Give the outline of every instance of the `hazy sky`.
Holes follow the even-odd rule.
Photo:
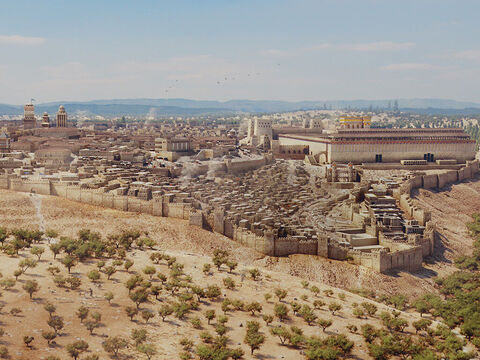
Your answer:
[[[480,102],[480,1],[474,0],[330,0],[110,0],[52,1],[0,0],[0,103],[24,103],[32,97],[39,101],[126,98],[183,98],[224,100],[233,99],[324,100],[341,99],[442,98]]]

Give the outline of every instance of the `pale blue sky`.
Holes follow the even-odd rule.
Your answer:
[[[395,0],[295,0],[134,0],[85,0],[79,1],[27,0],[0,0],[0,103],[23,103],[32,97],[39,101],[150,97],[155,98],[175,97],[222,100],[235,99],[320,100],[344,99],[445,98],[480,102],[480,28],[479,23],[480,1],[472,0]]]

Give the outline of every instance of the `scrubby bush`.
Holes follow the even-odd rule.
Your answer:
[[[118,336],[113,336],[115,337],[110,337],[103,342],[102,345],[104,349],[107,353],[112,354],[113,356],[118,358],[119,352],[124,349],[128,346],[128,341],[122,337]]]
[[[256,281],[260,278],[261,273],[260,272],[257,268],[253,268],[255,269],[250,269],[249,272],[250,275],[253,280]]]
[[[77,311],[76,314],[77,316],[80,320],[82,322],[87,318],[89,313],[89,309],[88,308],[84,306],[80,306]]]
[[[322,319],[318,319],[318,324],[323,330],[324,333],[326,329],[332,325],[332,320],[328,319],[324,319],[320,318]]]
[[[230,290],[233,290],[235,287],[235,282],[232,278],[228,277],[223,279],[223,283],[226,288]]]
[[[287,294],[287,291],[283,289],[279,288],[278,288],[276,289],[275,290],[275,294],[277,297],[279,301],[281,301],[286,298]]]
[[[259,332],[259,323],[255,321],[248,321],[247,324],[247,328],[246,333],[244,339],[244,343],[248,345],[250,347],[251,351],[251,355],[253,355],[254,351],[260,348],[261,346],[265,341],[265,336]]]
[[[57,337],[57,334],[53,331],[42,331],[42,337],[46,340],[49,346],[53,340]]]
[[[23,286],[23,288],[29,295],[30,299],[32,299],[34,293],[39,291],[39,287],[40,288],[37,281],[35,280],[27,280]]]
[[[132,322],[133,320],[133,319],[138,313],[138,308],[131,306],[127,306],[125,309],[125,311],[127,315],[130,319]]]
[[[289,310],[288,309],[286,305],[281,303],[277,303],[274,307],[274,312],[280,321],[282,321],[288,317]]]
[[[141,316],[145,321],[145,323],[148,323],[149,320],[155,316],[153,312],[149,310],[144,310],[141,312]]]
[[[336,315],[334,314],[342,309],[342,306],[339,304],[335,302],[331,302],[328,307],[332,314],[332,315]]]
[[[163,323],[165,321],[166,317],[173,314],[174,310],[172,306],[168,305],[162,305],[158,311],[159,315],[162,319]]]
[[[131,336],[132,340],[134,341],[136,346],[137,346],[147,340],[147,331],[144,329],[132,329]]]

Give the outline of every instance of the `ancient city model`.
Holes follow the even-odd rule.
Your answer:
[[[417,204],[413,194],[417,188],[440,189],[449,184],[474,178],[480,169],[475,157],[475,144],[463,130],[455,128],[395,129],[373,128],[370,116],[324,116],[315,112],[243,117],[230,125],[213,121],[175,119],[159,122],[135,122],[131,124],[98,122],[83,124],[69,123],[65,106],[60,106],[53,125],[47,112],[37,121],[34,104],[27,104],[20,126],[5,126],[0,133],[0,188],[63,197],[71,200],[120,210],[185,219],[192,225],[216,232],[269,256],[310,255],[352,262],[383,272],[393,269],[413,271],[421,268],[423,259],[433,253],[435,246],[435,227],[428,213]]]

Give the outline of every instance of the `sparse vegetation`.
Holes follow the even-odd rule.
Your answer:
[[[9,235],[2,240],[5,246],[16,239],[19,257],[8,258],[13,265],[6,278],[0,280],[4,296],[11,300],[22,287],[35,302],[24,296],[21,304],[6,303],[5,317],[27,323],[37,310],[44,316],[38,338],[22,343],[22,337],[35,334],[22,335],[17,342],[33,354],[48,345],[62,358],[70,357],[81,360],[92,360],[108,355],[118,359],[125,355],[154,360],[162,356],[155,346],[157,326],[184,334],[187,340],[182,340],[179,355],[180,359],[241,359],[245,351],[266,357],[270,352],[295,358],[318,359],[333,359],[348,358],[354,349],[353,344],[343,333],[362,343],[374,359],[400,358],[416,360],[437,358],[466,359],[474,355],[464,351],[465,344],[471,347],[480,342],[476,303],[473,299],[478,285],[478,270],[467,257],[458,261],[459,273],[435,281],[442,296],[429,294],[411,299],[401,294],[376,297],[365,291],[354,291],[367,298],[363,302],[357,295],[344,291],[327,289],[314,281],[281,282],[286,278],[255,268],[244,271],[227,251],[215,251],[211,263],[203,265],[204,260],[187,260],[181,255],[172,256],[166,251],[159,251],[150,235],[144,237],[143,232],[130,231],[105,236],[93,231],[82,231],[77,238],[60,237],[58,250],[37,239],[34,246],[21,245],[20,238]],[[114,317],[128,329],[129,339],[118,336],[115,328],[110,325]],[[377,300],[396,308],[409,310],[408,318],[399,312],[392,312]],[[449,329],[457,326],[466,339],[462,340]],[[444,320],[448,327],[434,327],[432,320]],[[100,355],[88,353],[89,348],[104,350]],[[77,305],[70,307],[71,314],[66,313],[68,307],[63,298]],[[21,312],[26,301],[34,310]],[[281,351],[271,346],[282,346]]]

